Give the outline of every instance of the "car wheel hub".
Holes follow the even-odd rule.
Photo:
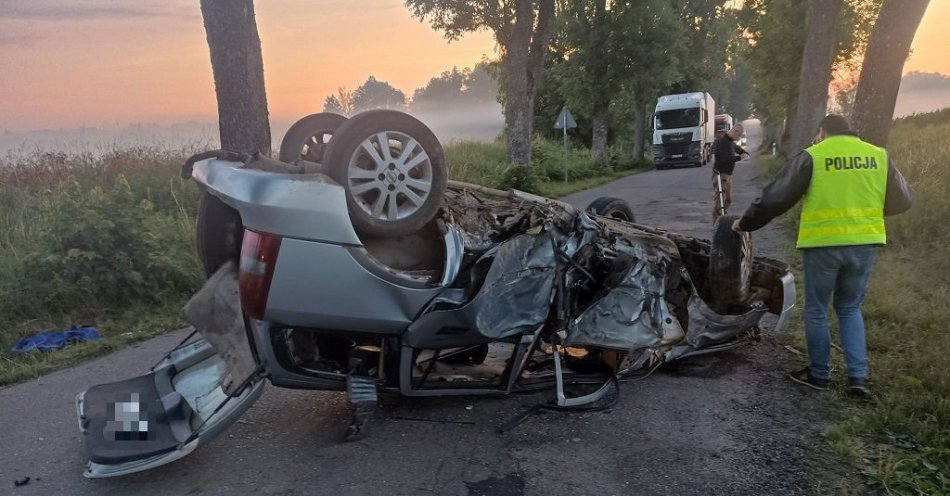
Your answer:
[[[427,153],[417,141],[404,133],[393,131],[383,131],[365,139],[351,156],[347,171],[347,182],[354,201],[363,210],[375,218],[385,220],[398,220],[408,217],[421,208],[428,197],[432,186],[433,174],[431,161]]]

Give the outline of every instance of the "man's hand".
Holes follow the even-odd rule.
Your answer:
[[[733,222],[732,226],[732,230],[737,233],[742,233],[743,231],[740,226],[740,223],[741,219],[737,219]]]

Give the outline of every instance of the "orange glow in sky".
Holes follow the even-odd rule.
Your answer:
[[[218,117],[207,43],[197,0],[141,0],[136,2],[32,0],[0,3],[0,132],[43,128],[112,127],[137,122],[214,121]],[[266,87],[271,120],[292,120],[322,109],[324,98],[342,86],[352,90],[373,74],[410,95],[432,77],[455,66],[472,67],[484,57],[495,57],[491,33],[474,33],[450,44],[427,24],[414,19],[399,0],[270,0],[254,2],[262,46]]]
[[[950,75],[950,42],[945,31],[950,23],[950,1],[944,0],[930,0],[927,10],[916,33],[910,57],[906,62],[904,67],[905,73],[910,71],[935,72]]]
[[[44,128],[113,127],[139,122],[215,121],[216,105],[207,44],[197,0],[143,0],[121,3],[110,0],[32,0],[0,2],[0,130],[21,131]],[[257,23],[262,44],[267,95],[272,120],[288,121],[322,109],[324,98],[341,86],[352,90],[372,75],[404,91],[409,96],[430,78],[454,66],[471,67],[485,57],[496,57],[492,36],[489,32],[470,33],[461,40],[448,44],[440,34],[411,16],[400,0],[269,0],[256,2]],[[949,46],[941,31],[950,21],[950,0],[931,1],[905,69],[950,74]]]

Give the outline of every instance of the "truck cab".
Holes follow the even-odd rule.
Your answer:
[[[653,138],[653,155],[655,168],[659,169],[676,166],[703,166],[710,160],[715,133],[714,128],[715,102],[711,95],[705,92],[685,93],[687,94],[666,95],[659,97],[654,115]]]
[[[715,116],[715,138],[717,139],[720,137],[732,128],[734,124],[734,120],[732,116],[728,114],[720,114]]]

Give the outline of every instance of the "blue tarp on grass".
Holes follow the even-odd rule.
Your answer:
[[[40,332],[33,335],[22,338],[15,343],[12,349],[14,353],[24,354],[36,350],[47,351],[63,348],[72,342],[87,341],[92,341],[102,339],[98,331],[93,327],[83,326],[85,327],[72,327],[66,331],[62,331]]]

